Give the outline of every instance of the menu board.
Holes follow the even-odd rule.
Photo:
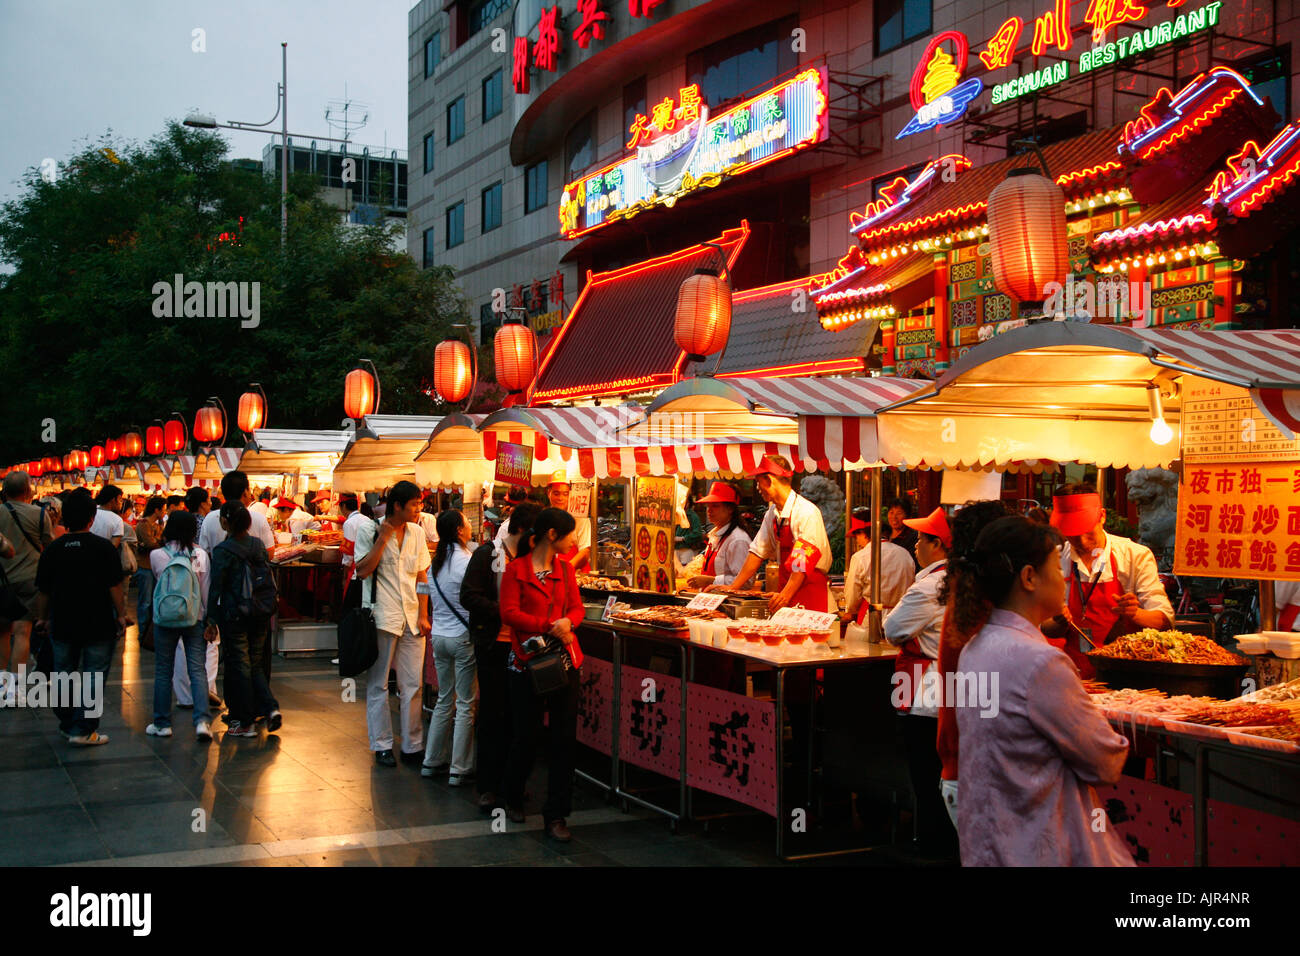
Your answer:
[[[1285,463],[1269,462],[1242,464],[1184,464],[1178,495],[1178,512],[1174,571],[1179,574],[1249,579],[1300,580],[1300,462]]]
[[[636,495],[632,533],[633,584],[635,588],[669,594],[674,592],[673,536],[675,529],[675,479],[671,477],[639,477],[636,482]]]
[[[526,446],[502,441],[498,446],[495,462],[495,480],[504,483],[516,486],[527,486],[531,483],[532,451]]]
[[[591,482],[580,481],[570,483],[570,491],[568,507],[567,511],[577,519],[584,520],[590,517],[591,488]]]
[[[1300,462],[1300,440],[1289,439],[1259,410],[1246,389],[1185,376],[1181,409],[1182,455],[1184,463]]]

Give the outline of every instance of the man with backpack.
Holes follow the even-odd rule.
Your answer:
[[[265,719],[267,731],[273,733],[281,727],[282,717],[278,703],[270,690],[268,672],[262,657],[270,652],[269,638],[270,624],[277,605],[276,588],[264,545],[249,532],[253,516],[237,498],[223,505],[218,514],[225,537],[212,551],[212,569],[207,602],[207,622],[219,631],[226,650],[226,665],[223,687],[228,709],[229,737],[257,737],[257,723]]]

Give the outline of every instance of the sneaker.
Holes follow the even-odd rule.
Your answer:
[[[173,735],[173,731],[171,726],[159,726],[154,723],[150,723],[146,729],[146,734],[151,736],[164,737],[169,737]]]
[[[340,665],[339,664],[339,658],[335,658],[331,660],[331,665],[336,666]]]
[[[465,774],[457,775],[453,774],[448,777],[448,786],[457,787],[467,785],[473,780],[473,774]]]
[[[236,720],[230,720],[226,734],[227,737],[241,737],[248,738],[257,736],[257,731],[255,727],[251,725],[244,725]]]
[[[445,764],[433,766],[434,765],[422,764],[421,777],[431,778],[447,773],[449,769],[449,765]]]
[[[195,734],[197,740],[204,742],[211,741],[213,737],[210,724],[207,720],[199,722],[196,726]]]
[[[282,725],[282,716],[280,710],[273,710],[268,717],[267,722],[267,726],[268,732],[273,733],[279,730]]]
[[[70,736],[68,739],[70,744],[77,746],[96,746],[105,744],[109,742],[110,736],[93,731],[89,735],[84,735]]]

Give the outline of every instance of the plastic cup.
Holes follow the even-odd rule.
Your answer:
[[[814,630],[809,633],[812,643],[819,643],[823,644],[828,642],[830,637],[830,631],[825,631]]]
[[[742,635],[747,643],[760,643],[762,639],[758,628],[754,627],[751,627],[743,630]]]
[[[786,641],[793,645],[799,645],[809,638],[809,631],[798,629],[793,629],[786,633]]]
[[[774,628],[766,628],[760,632],[761,641],[768,646],[773,647],[779,646],[783,641],[785,636],[782,630]]]

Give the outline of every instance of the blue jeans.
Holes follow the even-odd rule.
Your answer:
[[[150,567],[146,566],[137,570],[133,576],[133,582],[137,590],[137,622],[141,632],[152,619],[152,601],[156,579]]]
[[[99,675],[98,690],[104,690],[107,676],[117,639],[86,644],[67,642],[54,637],[51,642],[53,663],[51,678],[56,681],[60,675],[69,675],[79,672],[82,689],[80,705],[71,707],[53,706],[61,730],[74,736],[85,736],[97,731],[106,701],[102,694],[98,700],[89,700],[90,689],[96,686],[95,676]],[[85,703],[91,703],[93,713],[87,713]]]
[[[172,677],[177,646],[183,646],[194,705],[193,718],[196,728],[201,721],[210,722],[211,716],[207,706],[208,686],[206,671],[206,645],[203,622],[199,622],[187,628],[170,628],[155,624],[154,725],[160,728],[171,726],[172,696]]]

